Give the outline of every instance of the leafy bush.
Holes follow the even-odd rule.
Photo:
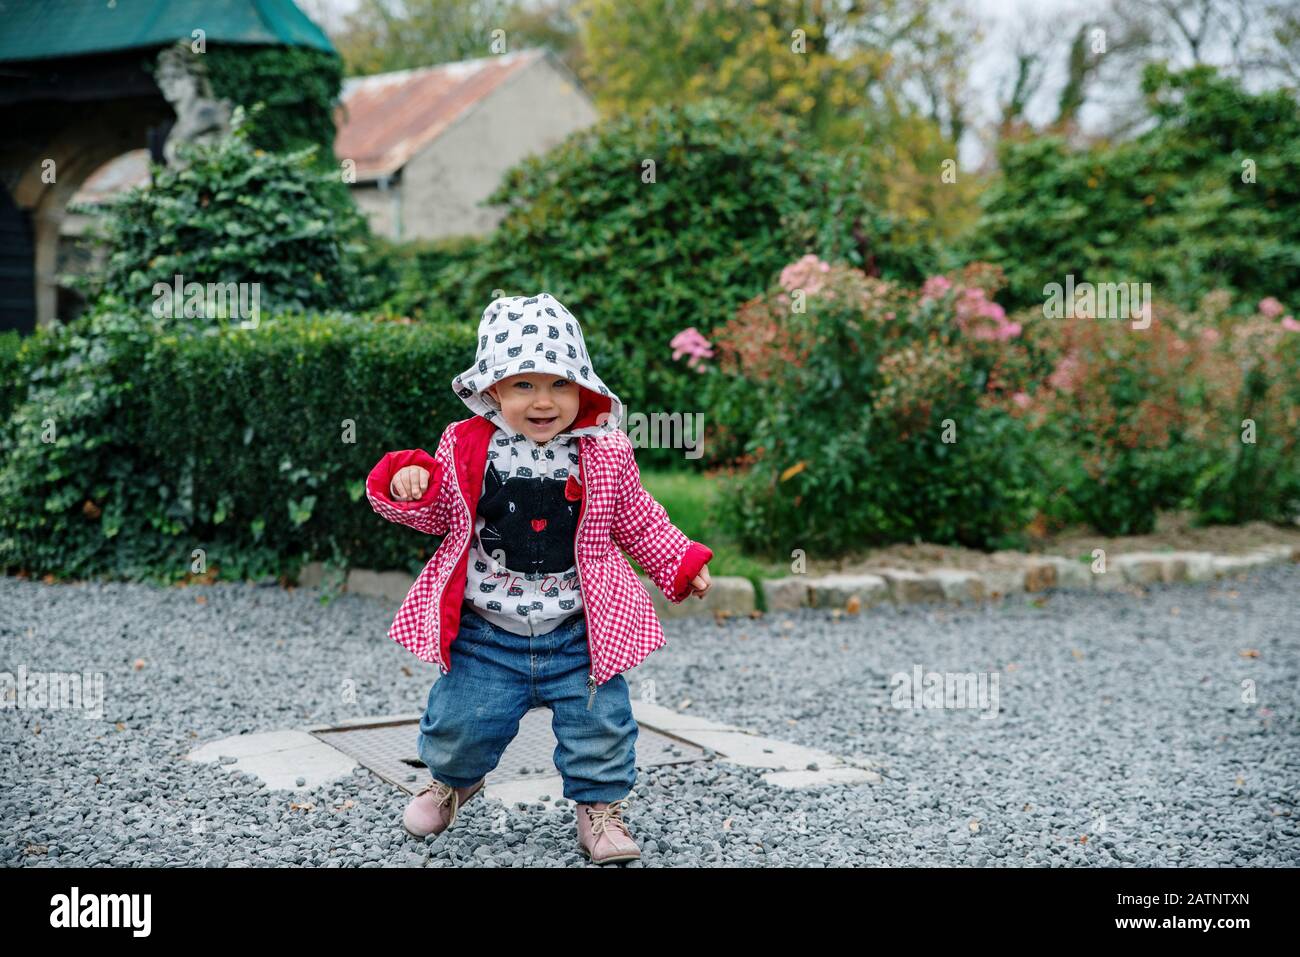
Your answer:
[[[832,555],[871,544],[915,540],[986,547],[1013,543],[1034,512],[1036,484],[1028,432],[1015,417],[1036,361],[1035,350],[1021,342],[1021,331],[991,299],[1001,280],[997,271],[974,265],[955,281],[937,276],[919,291],[869,277],[849,266],[824,264],[810,257],[783,270],[779,285],[746,303],[714,340],[721,357],[715,375],[731,375],[758,416],[746,460],[730,472],[731,492],[723,501],[722,521],[744,546],[772,556],[796,549]]]
[[[1177,507],[1190,487],[1198,463],[1189,452],[1203,435],[1193,374],[1197,356],[1167,319],[1167,308],[1153,307],[1150,328],[1136,331],[1128,321],[1080,316],[1074,319],[1045,320],[1054,340],[1056,365],[1034,393],[1027,417],[1039,432],[1040,453],[1051,482],[1043,505],[1047,519],[1056,525],[1083,523],[1105,534],[1138,534],[1152,531],[1158,510]]]
[[[1293,302],[1300,298],[1300,107],[1285,90],[1252,94],[1205,66],[1177,73],[1154,63],[1144,70],[1143,85],[1156,126],[1133,141],[1074,151],[1058,136],[1006,142],[999,153],[1000,175],[981,196],[983,213],[967,244],[969,256],[1002,264],[1009,280],[1007,299],[1014,308],[1044,301],[1043,285],[1074,275],[1076,282],[1152,282],[1155,296],[1190,310],[1207,291],[1222,287],[1252,301],[1273,294]]]
[[[1261,301],[1251,314],[1241,316],[1227,309],[1228,297],[1211,293],[1203,304],[1202,314],[1188,324],[1200,350],[1197,378],[1209,415],[1200,468],[1189,499],[1203,523],[1240,523],[1254,520],[1281,521],[1300,516],[1300,323],[1272,296]]]
[[[252,146],[249,125],[237,110],[234,130],[215,144],[181,148],[189,164],[184,170],[154,166],[152,185],[134,188],[107,206],[102,235],[110,253],[100,292],[120,299],[128,308],[151,309],[156,301],[155,283],[172,284],[176,274],[185,282],[258,284],[260,310],[351,308],[368,294],[358,255],[367,228],[339,176],[312,166],[314,147],[286,154],[268,152]]]

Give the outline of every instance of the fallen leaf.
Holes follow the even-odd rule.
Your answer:
[[[845,607],[845,611],[850,614],[858,614],[861,609],[861,601],[858,595],[851,595],[847,601]]]
[[[971,832],[978,832],[980,829],[980,823],[976,820],[972,820],[969,824],[969,828]]]
[[[784,482],[805,469],[806,461],[801,461],[787,468],[781,474],[780,481]]]
[[[690,706],[691,702],[691,699],[684,699],[677,707],[684,709]]]
[[[1086,844],[1088,840],[1088,836],[1085,834],[1080,836],[1079,841],[1082,844]]]
[[[1241,657],[1254,658],[1260,657],[1260,652],[1255,649],[1246,649],[1239,653]]]
[[[407,677],[412,677],[413,673],[409,667],[404,664],[401,668],[403,675]]]
[[[196,603],[201,605],[206,604],[207,598],[203,595],[196,595]]]
[[[732,818],[726,818],[723,823],[723,829],[729,831],[731,828],[732,822]]]
[[[126,730],[126,725],[122,722],[118,721],[115,725],[116,730],[121,731]]]
[[[1073,656],[1076,660],[1080,660],[1084,658],[1084,653],[1083,653],[1077,649],[1072,649],[1071,652]]]
[[[138,671],[142,670],[145,666],[145,660],[142,658],[138,658],[134,660],[133,666],[134,670]]]

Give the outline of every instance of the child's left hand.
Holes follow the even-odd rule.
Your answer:
[[[691,582],[691,594],[693,594],[698,598],[702,599],[712,585],[706,565],[700,567],[699,573]]]

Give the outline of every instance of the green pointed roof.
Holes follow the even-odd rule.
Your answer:
[[[68,57],[140,48],[161,47],[180,39],[191,40],[194,29],[204,29],[207,42],[300,46],[336,53],[326,34],[290,0],[0,0],[0,62]]]

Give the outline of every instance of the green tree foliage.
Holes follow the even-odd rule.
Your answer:
[[[579,5],[582,40],[587,56],[582,75],[605,115],[636,114],[660,105],[685,103],[717,96],[791,121],[809,145],[832,150],[861,149],[868,161],[879,206],[936,237],[953,237],[974,220],[976,179],[966,174],[940,181],[945,161],[956,161],[956,144],[965,129],[967,53],[976,27],[961,6],[942,0],[886,0],[868,5],[808,3],[804,0],[777,0],[739,4],[726,0],[647,0],[633,4],[612,0],[587,0]]]
[[[1206,66],[1178,73],[1154,63],[1144,71],[1143,85],[1155,123],[1153,129],[1129,142],[1076,151],[1053,135],[1006,143],[1000,151],[1001,175],[981,197],[982,215],[966,245],[970,256],[1004,264],[1009,281],[1008,298],[1014,307],[1044,301],[1043,286],[1074,274],[1076,282],[1152,282],[1154,295],[1191,308],[1205,292],[1222,287],[1254,300],[1273,295],[1289,303],[1300,298],[1300,110],[1285,91],[1251,94]]]

